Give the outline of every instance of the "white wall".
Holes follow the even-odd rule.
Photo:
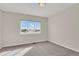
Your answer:
[[[71,49],[79,52],[79,5],[75,5],[77,6],[74,6],[70,8],[69,8],[66,10],[55,16],[50,17],[49,20],[48,24],[50,25],[48,25],[49,29],[49,39],[50,37],[49,41],[53,42],[60,45]]]
[[[3,43],[2,38],[3,34],[2,33],[3,28],[2,25],[2,11],[0,9],[0,48],[2,48],[2,41]]]
[[[12,46],[21,44],[25,44],[34,42],[47,41],[48,36],[46,35],[48,34],[47,31],[48,27],[47,29],[47,18],[35,16],[26,15],[17,13],[5,12],[3,14],[4,26],[3,30],[4,28],[3,33],[3,45],[4,47],[8,46]],[[41,34],[32,34],[24,35],[20,35],[20,20],[23,20],[21,19],[33,20],[37,20],[41,21],[41,26],[42,24],[41,30],[42,30]]]

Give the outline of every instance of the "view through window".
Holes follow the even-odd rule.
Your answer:
[[[40,33],[41,29],[41,25],[40,21],[35,21],[27,20],[24,20],[20,21],[20,33],[23,34],[29,34],[36,33]]]

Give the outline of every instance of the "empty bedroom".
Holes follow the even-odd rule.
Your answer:
[[[0,56],[79,56],[79,4],[77,3],[0,3]]]

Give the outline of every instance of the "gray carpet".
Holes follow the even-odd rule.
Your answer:
[[[79,53],[66,48],[60,46],[53,43],[47,42],[41,42],[43,43],[39,43],[35,44],[33,48],[24,55],[25,56],[79,56]]]
[[[5,56],[8,54],[10,57],[11,55],[14,56],[14,55],[17,56],[17,51],[19,56],[23,54],[24,56],[79,56],[79,53],[50,42],[40,42],[40,43],[36,43],[36,44],[25,44],[25,45],[14,46],[14,47],[6,47],[0,50],[0,53],[3,54],[5,52],[11,51],[11,53],[8,53],[4,55]],[[34,47],[27,51],[28,47]],[[25,48],[27,49],[24,51]],[[20,51],[18,49],[21,49]],[[23,50],[22,49],[23,49]],[[14,51],[14,52],[13,52]],[[18,52],[19,51],[19,52]],[[27,51],[27,52],[26,52]],[[20,53],[19,53],[20,52]]]

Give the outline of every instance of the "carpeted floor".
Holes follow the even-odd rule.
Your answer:
[[[79,56],[79,53],[71,50],[63,47],[50,42],[40,42],[42,43],[30,44],[29,44],[17,46],[4,48],[0,50],[0,55],[3,56]]]

